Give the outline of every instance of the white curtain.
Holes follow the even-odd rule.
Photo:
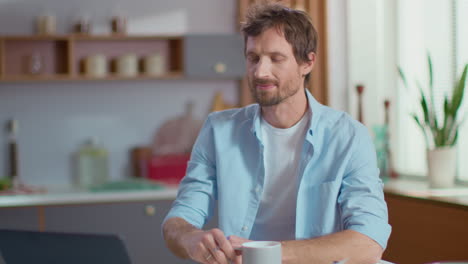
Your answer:
[[[464,66],[468,63],[468,0],[456,0],[454,4],[456,20],[455,24],[456,40],[456,55],[455,59],[456,61],[457,77],[460,76]],[[463,113],[465,117],[465,121],[460,131],[458,148],[459,152],[458,158],[459,170],[459,178],[468,181],[468,102],[468,88],[466,86],[464,102],[462,106],[463,108]]]

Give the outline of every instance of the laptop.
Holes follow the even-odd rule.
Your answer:
[[[125,246],[120,238],[115,235],[101,234],[89,234],[67,233],[14,230],[4,230],[0,229],[0,264],[85,264],[104,264],[108,263],[117,264],[131,264],[131,262]]]

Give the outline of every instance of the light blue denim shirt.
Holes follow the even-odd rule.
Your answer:
[[[354,230],[368,236],[385,248],[391,231],[388,221],[388,213],[383,194],[383,184],[379,178],[375,150],[367,128],[346,114],[322,105],[306,90],[308,100],[312,113],[309,129],[304,142],[299,168],[295,239],[307,239],[325,235],[344,230]],[[243,108],[223,111],[210,114],[201,130],[193,149],[186,174],[179,187],[177,198],[165,220],[174,217],[180,217],[200,229],[212,217],[215,206],[218,206],[219,228],[227,235],[233,235],[248,238],[254,223],[264,185],[264,155],[260,125],[261,113],[259,105],[255,104]]]

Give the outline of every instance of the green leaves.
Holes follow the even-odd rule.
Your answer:
[[[429,144],[428,140],[428,136],[426,132],[426,130],[423,125],[420,121],[416,114],[412,113],[414,114],[411,114],[411,115],[415,121],[422,131],[424,135],[425,141],[427,145]]]
[[[401,79],[402,79],[404,85],[407,90],[409,90],[409,89],[405,75],[402,69],[400,69],[402,68],[398,66],[397,68]]]
[[[424,86],[418,81],[416,81],[416,86],[418,87],[420,95],[420,104],[423,115],[422,119],[417,116],[417,114],[413,113],[411,115],[424,134],[424,135],[428,149],[432,145],[436,147],[449,146],[456,144],[458,137],[458,131],[460,124],[457,120],[457,114],[462,103],[468,74],[468,63],[464,68],[462,75],[452,91],[452,97],[449,99],[446,94],[443,100],[443,126],[439,127],[440,122],[438,122],[436,114],[436,104],[434,98],[434,85],[433,66],[431,57],[428,53],[427,58],[429,77],[429,97],[425,94]],[[404,72],[398,65],[397,69],[400,77],[406,89],[409,91],[409,86]],[[428,97],[430,98],[430,104],[428,101]]]
[[[430,124],[431,130],[434,130],[431,128],[437,128],[438,124],[436,114],[435,112],[433,100],[432,99],[431,106],[433,106],[429,108],[427,99],[426,98],[422,84],[421,84],[418,79],[416,82],[418,87],[420,91],[421,101],[420,101],[424,116],[424,120],[426,124]],[[431,97],[433,97],[432,95],[431,93]]]
[[[462,75],[458,83],[453,91],[451,108],[449,113],[455,117],[460,106],[463,98],[466,82],[468,63],[464,68]]]
[[[429,78],[429,82],[431,98],[431,104],[434,105],[434,94],[433,77],[433,73],[432,60],[429,53],[427,53],[428,64]]]
[[[427,123],[431,123],[431,121],[429,115],[429,111],[427,101],[425,96],[424,93],[422,86],[418,80],[417,83],[417,84],[419,88],[420,92],[421,100],[420,98],[420,103],[423,111],[424,117],[424,122]]]

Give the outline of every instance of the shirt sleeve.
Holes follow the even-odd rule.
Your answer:
[[[338,199],[338,203],[341,209],[342,222],[344,223],[344,229],[353,230],[361,233],[376,241],[384,250],[387,246],[387,242],[391,232],[391,227],[388,223],[388,212],[383,193],[383,184],[379,177],[379,170],[377,167],[376,152],[367,128],[359,124],[355,130],[355,136],[351,153],[351,157],[346,170]]]
[[[188,222],[196,227],[201,229],[204,225],[213,215],[215,200],[217,199],[215,154],[214,147],[213,128],[211,124],[211,114],[205,122],[199,134],[192,150],[191,156],[187,167],[187,171],[179,186],[177,197],[171,209],[165,218],[163,223],[170,218],[177,217],[183,218]]]

